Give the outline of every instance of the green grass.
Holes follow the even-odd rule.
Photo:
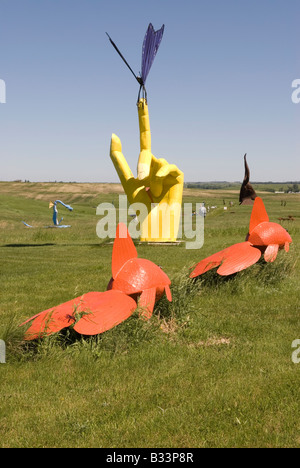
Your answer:
[[[300,232],[299,195],[262,194],[271,220],[277,222],[279,217],[295,216],[294,222],[283,221],[294,241],[289,253],[280,252],[276,262],[267,265],[262,261],[245,271],[230,278],[221,278],[212,271],[195,282],[188,279],[189,268],[199,260],[227,246],[245,240],[252,207],[238,206],[238,192],[184,190],[184,201],[202,202],[219,207],[207,216],[205,224],[205,244],[201,250],[187,250],[183,247],[137,245],[139,255],[161,265],[172,281],[173,300],[171,304],[164,298],[156,304],[154,315],[149,322],[143,322],[136,313],[124,323],[98,337],[83,339],[71,331],[47,338],[38,343],[24,343],[23,336],[25,329],[17,326],[25,319],[41,311],[90,291],[104,291],[110,278],[112,245],[96,237],[96,207],[101,201],[118,202],[119,186],[107,186],[68,184],[26,184],[0,183],[0,236],[1,270],[0,336],[7,343],[7,364],[0,364],[0,447],[104,447],[108,448],[133,447],[171,448],[196,447],[298,447],[300,442],[299,404],[298,389],[300,367],[292,362],[292,341],[300,337],[299,298],[299,250]],[[73,205],[74,213],[59,208],[59,213],[72,228],[67,230],[27,229],[21,224],[22,220],[41,226],[50,224],[52,216],[47,204],[55,197]],[[234,201],[235,205],[224,212],[223,201]],[[287,203],[285,207],[281,205],[282,196]]]

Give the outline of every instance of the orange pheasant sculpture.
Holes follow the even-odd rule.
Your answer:
[[[214,268],[219,267],[217,273],[222,276],[228,276],[243,270],[254,264],[260,259],[263,253],[266,262],[273,262],[276,258],[279,250],[284,248],[287,253],[292,240],[288,232],[280,225],[270,221],[261,197],[255,198],[250,222],[249,231],[245,242],[235,244],[203,260],[198,263],[190,275],[191,279],[199,276]]]

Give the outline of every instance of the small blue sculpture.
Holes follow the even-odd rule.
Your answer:
[[[49,226],[44,226],[44,228],[68,228],[72,226],[68,225],[62,225],[61,223],[63,220],[63,218],[60,219],[60,221],[58,221],[58,216],[57,203],[59,203],[69,210],[69,211],[73,211],[73,208],[69,205],[64,204],[62,201],[58,200],[57,199],[54,203],[52,202],[49,203],[49,208],[53,208],[53,218],[52,216],[53,221],[53,225]],[[28,224],[23,221],[23,224],[27,227],[32,228],[35,227]]]
[[[59,203],[69,210],[69,211],[73,211],[73,208],[69,205],[64,204],[62,201],[58,200],[57,199],[54,203],[50,202],[49,207],[50,208],[54,207],[53,208],[53,222],[55,227],[71,227],[59,224],[62,222],[63,218],[62,217],[58,223],[58,216],[57,203]]]

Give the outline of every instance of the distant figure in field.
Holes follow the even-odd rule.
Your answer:
[[[239,201],[241,205],[253,205],[254,201],[257,197],[256,193],[252,186],[249,182],[250,178],[250,172],[249,167],[247,163],[246,154],[244,156],[245,172],[244,179],[241,187]]]
[[[200,215],[205,218],[207,214],[207,210],[205,204],[205,202],[203,202],[201,208],[200,206],[199,215]]]

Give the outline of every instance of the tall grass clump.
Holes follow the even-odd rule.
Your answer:
[[[133,315],[117,326],[99,335],[87,336],[79,334],[71,327],[66,328],[57,333],[49,335],[44,335],[38,339],[30,341],[25,341],[22,337],[25,329],[20,332],[16,325],[12,325],[11,330],[7,329],[2,338],[9,344],[10,352],[17,358],[23,359],[37,360],[43,358],[56,358],[63,353],[68,355],[75,356],[84,353],[89,353],[92,359],[105,355],[112,356],[126,354],[141,345],[154,341],[157,337],[158,324],[154,321],[146,321],[141,318],[141,310],[137,308]]]
[[[4,341],[6,346],[7,360],[13,362],[20,361],[24,361],[29,358],[30,360],[32,357],[32,353],[28,347],[26,342],[23,337],[23,331],[19,327],[17,322],[17,318],[14,314],[8,316],[8,321],[1,323],[0,334],[0,339]]]

